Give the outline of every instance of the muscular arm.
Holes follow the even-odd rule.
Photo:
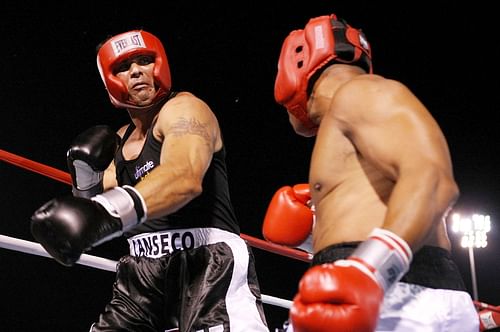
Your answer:
[[[350,139],[361,156],[378,169],[389,179],[395,183],[393,190],[389,198],[383,227],[399,235],[408,242],[414,251],[418,250],[437,223],[441,223],[443,218],[458,196],[458,189],[454,180],[450,155],[446,141],[438,125],[428,111],[406,87],[397,82],[380,78],[361,78],[350,83],[339,91],[339,98],[335,99],[332,109],[338,106],[340,111],[335,115],[345,136]]]
[[[139,191],[146,203],[148,218],[155,218],[174,212],[202,193],[202,182],[214,152],[221,144],[218,124],[214,115],[204,102],[190,94],[182,93],[167,103],[160,112],[158,119],[153,130],[155,136],[163,141],[160,161],[160,165],[153,170],[145,179],[137,184],[135,188]]]

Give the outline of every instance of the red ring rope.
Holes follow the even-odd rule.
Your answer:
[[[0,160],[45,176],[64,183],[70,185],[73,183],[69,174],[58,169],[28,159],[0,149]],[[306,252],[274,244],[242,233],[239,235],[253,247],[275,253],[306,262],[310,262],[312,258],[312,255]]]
[[[487,309],[494,312],[500,313],[500,306],[495,307],[495,306],[488,304],[483,302],[477,301],[474,300],[473,302],[476,307],[476,308],[480,310]]]
[[[64,172],[55,168],[28,159],[0,149],[0,160],[45,176],[64,183],[71,185],[72,183],[69,173]],[[313,255],[302,251],[275,244],[241,233],[240,236],[252,246],[264,250],[306,262],[310,262]],[[499,308],[483,302],[473,301],[478,310],[484,309],[488,309],[495,312],[500,312]]]
[[[4,150],[0,149],[0,160],[4,161],[17,166],[34,172],[64,183],[68,184],[72,183],[70,175],[67,173],[49,166],[30,160],[8,152]]]

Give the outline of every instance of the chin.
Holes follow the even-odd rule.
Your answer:
[[[152,105],[154,100],[154,97],[149,98],[149,95],[148,98],[135,98],[131,100],[132,103],[139,107],[146,107]]]
[[[316,136],[318,129],[318,127],[308,127],[298,124],[294,124],[293,127],[294,130],[296,134],[297,134],[304,137],[311,137]]]
[[[312,137],[316,136],[317,132],[317,130],[300,131],[295,130],[296,134],[297,134],[304,137]]]

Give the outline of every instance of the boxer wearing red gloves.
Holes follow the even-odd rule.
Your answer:
[[[446,230],[445,217],[459,196],[446,139],[428,110],[406,86],[399,82],[373,74],[370,45],[362,32],[333,14],[310,19],[303,29],[292,31],[285,40],[281,49],[275,86],[275,100],[286,108],[290,123],[297,134],[304,136],[316,136],[310,164],[309,184],[316,217],[313,229],[313,265],[302,277],[290,313],[293,330],[297,332],[326,331],[330,332],[413,331],[478,331],[479,325],[477,314],[456,265],[450,258],[450,242]],[[298,226],[299,235],[304,229]]]
[[[486,331],[500,327],[500,306],[495,306],[497,307],[492,307],[480,310],[479,313],[480,327],[480,331]]]
[[[313,251],[309,242],[314,221],[314,216],[309,187],[309,184],[298,184],[293,186],[285,186],[281,188],[274,194],[266,212],[263,223],[263,235],[265,239],[276,244],[298,248],[309,252]]]

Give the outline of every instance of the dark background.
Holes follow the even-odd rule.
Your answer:
[[[209,103],[219,119],[226,142],[233,201],[241,222],[242,233],[261,239],[261,224],[269,201],[275,190],[284,185],[305,182],[313,140],[301,138],[293,133],[284,110],[274,102],[273,88],[281,42],[291,30],[302,28],[309,18],[334,12],[354,26],[363,29],[372,45],[375,72],[402,81],[424,102],[440,124],[449,142],[457,180],[463,193],[454,210],[466,214],[476,212],[490,215],[493,223],[487,248],[475,251],[479,300],[500,305],[499,218],[500,183],[497,170],[499,90],[499,43],[496,11],[477,0],[467,5],[442,2],[384,5],[377,1],[237,2],[222,5],[214,1],[70,2],[39,2],[5,1],[1,4],[0,105],[1,113],[0,148],[16,154],[66,171],[65,151],[76,134],[95,124],[108,124],[117,129],[128,120],[126,111],[112,108],[95,66],[95,46],[107,36],[136,28],[143,28],[157,35],[164,43],[169,58],[174,89],[191,91]],[[82,266],[67,268],[50,259],[0,248],[0,331],[87,331],[110,297],[114,274]],[[0,163],[1,206],[0,234],[33,241],[29,228],[29,218],[34,210],[55,196],[71,194],[68,186],[5,163]],[[301,275],[308,267],[305,263],[255,248],[257,267],[263,294],[292,299]],[[472,295],[468,252],[459,246],[458,236],[450,233],[454,247],[454,255]],[[125,248],[120,239],[93,250],[92,255],[117,259]],[[265,304],[269,327],[273,330],[287,318],[287,310]]]

